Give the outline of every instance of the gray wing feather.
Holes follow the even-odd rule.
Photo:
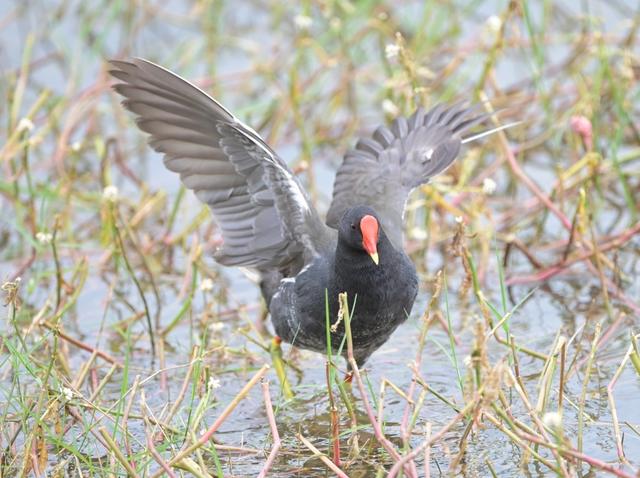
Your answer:
[[[209,205],[222,232],[223,246],[214,256],[221,264],[253,267],[263,270],[271,268],[282,268],[294,262],[300,262],[301,257],[325,244],[328,232],[300,186],[285,164],[257,133],[234,117],[229,111],[200,89],[164,68],[142,59],[128,61],[111,61],[115,69],[109,73],[122,82],[115,85],[114,89],[124,97],[123,105],[138,116],[136,121],[140,129],[151,135],[149,143],[155,150],[164,154],[164,163],[168,169],[179,174],[184,185],[193,191],[200,200]]]
[[[463,133],[487,117],[485,114],[475,114],[476,107],[467,108],[461,103],[449,107],[438,105],[428,111],[420,108],[409,118],[399,117],[388,127],[380,126],[370,138],[359,139],[355,148],[347,153],[336,175],[332,202],[327,215],[327,224],[335,229],[346,209],[363,203],[374,208],[378,214],[387,234],[396,246],[402,246],[402,222],[405,204],[410,191],[446,169],[452,164],[459,152]]]

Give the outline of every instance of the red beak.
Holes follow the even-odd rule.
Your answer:
[[[379,261],[377,250],[377,245],[379,233],[379,225],[377,219],[370,215],[364,215],[360,222],[360,227],[363,239],[363,249],[369,254],[376,265],[378,265]]]

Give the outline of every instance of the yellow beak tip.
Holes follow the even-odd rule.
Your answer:
[[[377,252],[370,254],[371,257],[374,263],[377,265],[379,264],[379,257]]]

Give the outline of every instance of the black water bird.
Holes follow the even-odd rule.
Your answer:
[[[462,134],[488,116],[459,104],[448,107],[439,105],[428,111],[419,108],[410,118],[399,117],[388,127],[380,126],[371,137],[360,139],[353,150],[348,152],[336,175],[332,202],[324,223],[300,183],[287,166],[254,130],[240,121],[214,99],[192,84],[164,68],[142,59],[112,62],[111,74],[120,81],[113,88],[124,97],[123,105],[136,115],[139,128],[150,134],[149,146],[164,155],[164,164],[169,170],[179,173],[182,183],[210,208],[222,234],[224,244],[213,256],[221,265],[251,268],[260,274],[262,293],[267,304],[276,334],[285,341],[299,347],[321,352],[326,351],[325,292],[333,321],[338,310],[338,293],[347,292],[350,301],[356,300],[351,322],[355,359],[361,366],[410,314],[418,289],[418,280],[414,266],[403,250],[402,225],[405,203],[411,190],[443,171],[455,160],[464,141]],[[334,349],[341,343],[344,328],[340,327],[331,337]]]

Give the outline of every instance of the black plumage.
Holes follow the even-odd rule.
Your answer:
[[[139,128],[150,134],[149,144],[157,151],[164,153],[165,167],[180,174],[181,181],[210,207],[223,235],[223,245],[214,258],[223,265],[249,267],[260,273],[261,287],[276,333],[288,343],[319,352],[326,351],[325,290],[333,322],[338,309],[338,293],[346,292],[355,305],[352,326],[355,358],[361,366],[410,314],[418,289],[415,267],[402,249],[402,220],[406,199],[411,190],[447,168],[455,159],[461,146],[463,133],[486,117],[458,104],[450,107],[438,106],[428,111],[419,108],[410,118],[397,118],[390,127],[379,127],[371,138],[361,139],[346,156],[336,175],[333,198],[327,217],[327,225],[322,221],[299,182],[286,165],[255,131],[241,122],[206,93],[168,70],[142,59],[113,61],[111,74],[120,81],[113,88],[125,98],[123,105],[135,114]],[[331,338],[335,349],[341,343],[344,329],[341,325]]]
[[[362,233],[358,225],[365,215],[376,217],[376,212],[368,206],[357,206],[347,210],[339,222],[338,235],[335,245],[330,254],[314,256],[295,277],[282,280],[278,289],[271,299],[270,312],[276,333],[285,341],[306,349],[318,351],[326,350],[326,299],[328,299],[330,316],[333,323],[339,310],[338,297],[339,292],[346,292],[353,311],[351,326],[354,349],[354,357],[359,365],[363,364],[371,354],[385,342],[397,327],[409,316],[418,291],[418,280],[414,265],[402,249],[395,249],[383,229],[379,230],[377,245],[379,264],[375,263],[362,246]],[[344,324],[340,324],[331,335],[331,342],[335,352],[341,344],[344,334]]]

